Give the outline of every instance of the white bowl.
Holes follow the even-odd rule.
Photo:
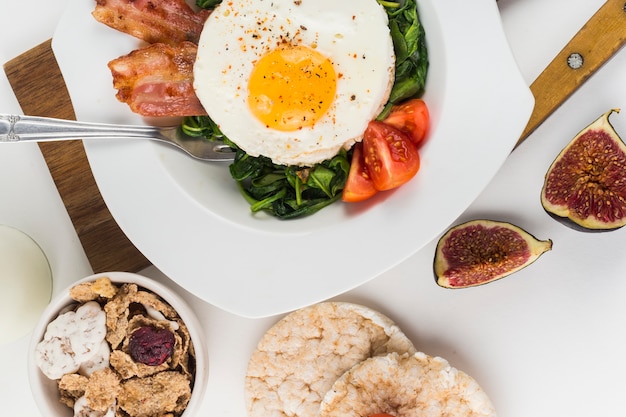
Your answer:
[[[424,98],[428,105],[432,123],[429,139],[420,150],[421,170],[411,182],[360,204],[334,204],[311,216],[286,222],[258,213],[254,216],[231,178],[227,164],[199,162],[166,145],[136,141],[84,141],[89,163],[107,206],[125,234],[159,270],[193,294],[228,312],[253,318],[277,315],[336,296],[360,285],[403,262],[449,227],[469,206],[491,180],[510,153],[526,125],[533,108],[533,97],[517,66],[502,29],[499,11],[495,0],[417,0],[426,35],[430,66]],[[93,5],[83,0],[71,0],[54,34],[52,45],[79,120],[118,123],[148,123],[116,99],[107,62],[137,48],[140,41],[97,22],[90,15]]]
[[[204,335],[200,323],[195,314],[183,299],[167,287],[153,280],[137,274],[122,272],[98,273],[82,279],[71,285],[73,286],[79,283],[91,281],[101,277],[108,277],[114,284],[133,283],[150,291],[159,296],[177,311],[180,317],[187,326],[195,350],[196,360],[195,378],[190,401],[182,416],[187,417],[195,415],[201,404],[206,388],[208,377],[208,352]],[[28,371],[30,384],[33,397],[42,415],[48,417],[69,417],[73,416],[73,410],[61,403],[56,381],[50,379],[43,374],[35,362],[34,355],[36,345],[42,340],[49,322],[55,319],[61,310],[70,304],[75,303],[69,296],[70,286],[55,297],[44,311],[33,332],[30,342],[28,356]]]

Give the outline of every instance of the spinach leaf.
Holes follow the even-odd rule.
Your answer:
[[[234,161],[229,167],[231,176],[236,182],[241,193],[250,206],[252,212],[265,211],[272,215],[281,219],[291,219],[310,215],[340,199],[350,168],[350,154],[344,150],[331,159],[311,167],[299,167],[274,164],[271,159],[264,156],[252,157],[240,149],[221,132],[215,122],[207,116],[191,116],[184,118],[181,126],[184,132],[194,137],[204,137],[208,140],[221,140],[236,151]]]
[[[240,150],[236,154],[235,160],[230,167],[231,176],[237,181],[240,191],[251,205],[252,212],[265,211],[281,219],[290,219],[310,215],[340,199],[350,168],[348,153],[344,150],[331,159],[307,168],[274,164],[270,159],[262,156],[258,157],[252,157]]]
[[[226,139],[215,122],[210,117],[202,116],[191,116],[184,118],[181,128],[184,133],[193,137],[204,137],[210,140],[222,140]]]
[[[196,5],[201,8],[206,9],[212,9],[218,5],[223,0],[196,0]]]
[[[395,70],[395,78],[388,104],[378,118],[383,119],[388,113],[392,105],[410,98],[418,97],[423,94],[429,65],[428,54],[424,28],[419,18],[416,0],[407,0],[393,1],[377,0],[385,9],[388,15],[390,31],[396,57]]]

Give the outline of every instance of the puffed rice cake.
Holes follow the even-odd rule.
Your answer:
[[[413,354],[415,349],[412,343],[392,320],[382,314],[364,306],[343,302],[324,302],[290,313],[268,330],[259,342],[249,361],[245,381],[245,399],[249,417],[315,417],[324,396],[338,378],[355,365],[372,356],[383,355],[393,352]]]
[[[496,413],[492,404],[486,394],[475,380],[463,372],[452,367],[445,359],[434,357],[419,352],[412,355],[392,353],[385,356],[370,358],[357,365],[340,377],[332,386],[321,403],[318,417],[362,417],[380,413],[384,413],[399,417],[433,417],[452,416],[475,417],[495,417]]]

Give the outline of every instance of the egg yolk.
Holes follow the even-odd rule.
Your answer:
[[[311,48],[300,45],[281,47],[273,50],[264,55],[254,66],[248,84],[248,106],[257,119],[270,128],[282,131],[291,131],[314,125],[328,110],[335,97],[337,78],[333,65],[329,58]]]

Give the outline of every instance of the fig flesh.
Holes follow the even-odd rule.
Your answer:
[[[477,286],[500,279],[522,269],[536,260],[544,253],[552,248],[552,240],[540,240],[519,227],[509,223],[482,219],[471,221],[452,227],[439,239],[436,250],[434,264],[434,271],[436,279],[438,285],[447,288],[463,288]]]
[[[609,116],[614,112],[619,112],[619,109],[612,109],[605,113],[575,136],[559,154],[546,173],[541,195],[541,202],[544,209],[555,218],[564,220],[565,224],[581,230],[613,230],[626,225],[626,146],[609,122]]]

